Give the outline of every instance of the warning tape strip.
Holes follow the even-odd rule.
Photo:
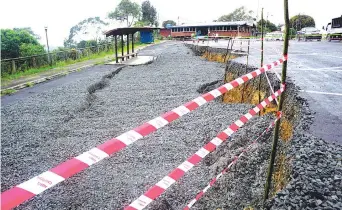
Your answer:
[[[124,209],[125,210],[139,210],[143,209],[164,192],[168,188],[182,177],[187,172],[197,164],[207,155],[213,151],[223,142],[241,127],[246,123],[255,115],[261,110],[265,107],[285,90],[285,86],[286,85],[282,84],[280,89],[270,96],[264,100],[259,104],[244,115],[238,120],[233,123],[225,130],[220,133],[207,144],[201,148],[194,154],[185,161],[146,192]]]
[[[92,165],[100,161],[121,150],[129,145],[155,131],[208,102],[213,100],[228,91],[236,87],[284,62],[288,58],[285,55],[284,57],[274,62],[252,72],[244,75],[209,92],[191,101],[147,122],[142,125],[120,135],[78,156],[64,162],[49,170],[2,193],[1,194],[1,209],[10,209],[15,207],[59,183],[72,176],[82,171]]]
[[[225,168],[214,178],[213,178],[205,188],[198,193],[194,199],[192,199],[184,209],[185,210],[189,210],[211,187],[215,184],[218,179],[226,173],[227,173],[230,168],[235,164],[240,157],[250,149],[252,145],[253,145],[266,133],[275,125],[276,121],[280,119],[281,117],[281,112],[279,112],[278,116],[258,137],[245,148],[243,150],[239,155],[234,157],[233,161]]]

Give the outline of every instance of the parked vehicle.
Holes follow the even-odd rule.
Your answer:
[[[327,39],[328,41],[335,40],[342,40],[342,16],[337,18],[332,19],[332,22],[328,24],[326,28],[327,34]]]
[[[306,28],[302,28],[299,32],[298,30],[297,35],[298,41],[303,40],[305,41],[310,40],[314,40],[321,41],[322,39],[322,34],[319,29],[312,27],[304,27]]]
[[[283,41],[284,39],[284,33],[280,31],[275,31],[273,32],[267,33],[265,37],[265,40],[268,41]]]

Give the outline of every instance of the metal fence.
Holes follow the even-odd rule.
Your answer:
[[[53,51],[49,53],[42,54],[24,57],[13,58],[11,59],[5,59],[1,60],[1,71],[2,75],[5,74],[13,74],[20,71],[25,71],[29,69],[45,67],[51,65],[53,66],[58,64],[60,62],[71,60],[80,60],[80,59],[105,52],[113,51],[114,47],[114,42],[108,42],[108,43],[90,47],[82,48],[76,48],[60,51]],[[118,47],[121,46],[121,43],[118,43]]]

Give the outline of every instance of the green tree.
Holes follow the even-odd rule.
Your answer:
[[[302,15],[298,14],[290,18],[290,27],[294,28],[297,32],[298,31],[305,27],[315,27],[315,23],[314,19],[310,16],[306,15]]]
[[[29,33],[38,40],[41,38],[38,34],[35,34],[31,28],[32,27],[24,27],[22,28],[13,28],[14,31],[22,31],[23,30],[28,32]]]
[[[35,55],[44,54],[45,52],[45,50],[43,46],[42,45],[38,45],[30,43],[25,43],[21,44],[19,48],[20,48],[20,55],[21,57]]]
[[[232,12],[226,15],[221,16],[218,20],[219,21],[227,22],[232,21],[240,21],[253,20],[253,11],[251,10],[248,11],[246,7],[243,6],[236,9]]]
[[[143,21],[137,21],[132,25],[135,27],[143,27],[147,25],[148,25],[148,23]]]
[[[99,39],[104,38],[103,31],[104,33],[105,27],[106,26],[110,24],[100,19],[100,17],[91,17],[86,19],[85,19],[80,22],[71,28],[69,34],[68,38],[64,40],[64,47],[70,47],[68,48],[76,47],[77,43],[78,40],[81,39],[80,36],[86,36],[91,39],[94,40],[98,41]]]
[[[155,8],[151,5],[149,0],[145,0],[147,1],[142,2],[141,11],[142,9],[142,21],[149,23],[149,25],[156,25],[157,23],[157,12]]]
[[[278,29],[278,27],[273,23],[268,20],[266,21],[267,20],[263,20],[264,32],[267,32],[265,33],[270,32],[277,31]],[[262,20],[258,21],[257,26],[258,31],[261,32],[261,21]]]
[[[171,24],[169,25],[174,26],[176,25],[176,22],[172,20],[165,20],[167,21],[163,21],[162,26],[165,28],[167,24]]]
[[[136,3],[129,0],[121,0],[121,1],[114,11],[109,13],[108,16],[108,18],[117,20],[122,21],[120,22],[126,21],[127,25],[127,27],[130,27],[133,23],[135,18],[139,17],[140,13],[140,6]],[[131,19],[131,21],[128,20]]]
[[[14,30],[10,29],[1,29],[1,59],[11,58],[15,58],[18,57],[22,55],[21,50],[25,50],[25,52],[23,52],[26,56],[33,55],[28,53],[26,53],[30,51],[35,54],[35,52],[39,51],[38,49],[43,49],[45,48],[41,45],[40,45],[36,37],[35,37],[27,31],[26,30],[18,29]],[[33,51],[34,46],[37,46],[37,49],[34,50]],[[21,48],[22,44],[28,44],[26,45]],[[30,44],[32,45],[27,45]]]

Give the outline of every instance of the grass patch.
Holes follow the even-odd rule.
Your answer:
[[[7,89],[2,91],[1,92],[1,96],[14,94],[14,93],[18,91],[14,89]]]
[[[105,64],[105,61],[100,61],[98,62],[97,62],[93,65],[101,65]]]
[[[46,66],[39,68],[35,68],[29,69],[25,71],[21,71],[17,72],[14,74],[4,74],[1,76],[1,80],[2,82],[6,82],[12,80],[18,79],[23,77],[30,76],[46,71],[52,69],[50,68],[55,68],[59,67],[56,65],[52,65],[54,66]]]
[[[32,82],[27,82],[26,85],[26,87],[30,87],[34,86],[34,83]]]
[[[105,58],[107,56],[113,56],[114,54],[113,48],[108,51],[104,51],[97,54],[91,54],[88,56],[83,57],[75,60],[70,59],[65,61],[60,61],[51,66],[47,65],[48,66],[43,66],[39,68],[33,68],[22,71],[18,71],[14,74],[6,74],[6,73],[1,75],[1,83],[6,84],[12,81],[12,80],[16,80],[22,78],[26,78],[28,77],[37,75],[43,72],[46,72],[52,70],[57,71],[61,71],[65,69],[66,68],[61,68],[73,64],[74,64],[89,60]],[[139,47],[144,46],[149,44],[135,43],[135,47]],[[121,46],[118,50],[118,54],[121,54]],[[98,60],[97,65],[105,61],[99,61]],[[125,47],[124,52],[127,52]],[[158,43],[159,41],[155,42]]]

